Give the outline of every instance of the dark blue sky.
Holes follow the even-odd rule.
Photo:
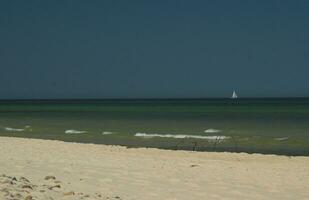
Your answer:
[[[253,1],[221,0],[211,1],[199,0],[122,1],[117,0],[95,1],[70,0],[64,1],[18,1],[2,0],[0,6],[0,98],[147,98],[224,97],[230,96],[233,90],[237,90],[240,97],[309,96],[309,1],[303,0],[259,0]]]

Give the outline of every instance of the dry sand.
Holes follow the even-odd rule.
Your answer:
[[[88,144],[69,143],[57,141],[0,137],[0,199],[42,199],[46,200],[53,199],[98,199],[149,200],[181,199],[185,200],[210,199],[281,199],[309,199],[309,157],[294,157],[237,153],[218,153],[196,152],[176,151],[152,149],[127,149],[123,147]]]

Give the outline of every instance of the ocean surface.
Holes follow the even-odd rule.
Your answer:
[[[151,147],[169,149],[176,149],[200,151],[223,151],[257,153],[292,155],[309,155],[309,98],[276,98],[274,99],[201,99],[137,100],[46,100],[0,101],[0,136],[6,136],[62,140],[66,141],[118,145],[123,145],[129,147]]]

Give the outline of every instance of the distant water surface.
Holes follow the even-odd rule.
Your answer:
[[[5,136],[50,139],[79,142],[119,145],[124,145],[130,147],[149,147],[203,151],[225,151],[257,153],[271,153],[289,155],[309,155],[309,98],[279,98],[277,99],[219,99],[139,100],[65,100],[43,101],[0,101],[0,135]]]

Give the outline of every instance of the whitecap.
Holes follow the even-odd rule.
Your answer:
[[[16,132],[20,132],[25,131],[25,129],[21,129],[8,127],[3,128],[7,131]]]
[[[71,130],[66,130],[65,133],[68,134],[78,134],[87,133],[87,131]]]
[[[211,140],[221,140],[228,139],[231,137],[225,136],[210,136],[196,135],[178,134],[154,134],[140,133],[136,133],[135,136],[138,137],[152,138],[154,137],[171,138],[181,139],[186,138],[202,139]]]
[[[282,141],[286,140],[290,137],[283,137],[279,138],[275,138],[275,140]]]
[[[101,133],[103,134],[101,135],[108,135],[115,134],[113,132],[105,131]]]
[[[214,129],[208,129],[203,132],[208,133],[215,133],[222,132],[222,130]]]

